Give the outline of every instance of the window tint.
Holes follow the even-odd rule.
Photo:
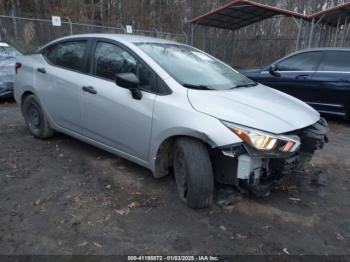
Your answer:
[[[345,71],[349,72],[350,70],[350,52],[342,51],[327,51],[326,53],[325,51],[325,56],[320,66],[319,70],[322,71]]]
[[[319,62],[322,55],[322,52],[309,52],[305,53],[297,54],[284,60],[279,63],[278,63],[277,67],[278,71],[312,71],[316,70]]]
[[[46,52],[45,57],[54,65],[80,71],[82,70],[83,60],[84,53],[86,48],[86,41],[77,41],[75,42],[69,42],[61,43],[49,48]]]
[[[97,76],[113,80],[115,79],[115,75],[119,73],[133,73],[139,77],[140,83],[140,87],[148,90],[152,90],[151,83],[152,74],[151,71],[138,61],[129,53],[121,48],[115,45],[108,43],[103,42],[99,42],[96,47],[93,64],[93,74]]]

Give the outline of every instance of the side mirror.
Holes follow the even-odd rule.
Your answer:
[[[133,98],[137,100],[141,100],[142,98],[142,93],[139,89],[139,86],[140,82],[137,76],[133,73],[120,73],[115,75],[115,81],[117,85],[123,88],[129,89],[131,93]]]
[[[269,73],[274,76],[276,77],[280,77],[281,75],[278,71],[277,73],[277,69],[276,65],[273,65],[269,67]]]

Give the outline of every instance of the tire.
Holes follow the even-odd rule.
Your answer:
[[[180,198],[190,207],[195,209],[206,208],[211,204],[214,190],[214,181],[213,170],[207,148],[204,143],[194,139],[188,138],[180,138],[175,141],[174,148],[174,164],[173,162],[176,184]]]
[[[54,135],[54,131],[50,126],[44,113],[37,99],[34,95],[28,95],[24,100],[22,106],[22,111],[25,121],[26,124],[31,134],[35,137],[41,139],[43,139],[51,137]]]

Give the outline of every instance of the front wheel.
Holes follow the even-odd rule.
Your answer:
[[[175,141],[174,150],[174,164],[173,162],[176,183],[179,194],[181,198],[189,207],[197,209],[207,207],[211,204],[214,190],[214,179],[212,166],[207,147],[203,143],[198,140],[189,138],[180,138]]]
[[[22,106],[22,112],[27,126],[31,134],[35,137],[41,139],[49,138],[49,137],[53,136],[54,132],[54,131],[50,126],[44,113],[38,101],[34,95],[28,95],[24,100]]]

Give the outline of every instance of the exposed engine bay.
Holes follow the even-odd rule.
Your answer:
[[[318,122],[311,126],[285,134],[284,135],[290,137],[295,137],[296,141],[300,141],[297,149],[293,152],[274,153],[259,151],[246,143],[242,143],[223,148],[217,148],[212,152],[212,156],[216,182],[225,185],[234,185],[242,191],[246,191],[256,196],[261,197],[269,195],[271,190],[280,182],[282,178],[300,170],[303,166],[311,160],[315,151],[323,148],[328,141],[327,135],[328,131],[328,126],[326,121],[322,117]]]

